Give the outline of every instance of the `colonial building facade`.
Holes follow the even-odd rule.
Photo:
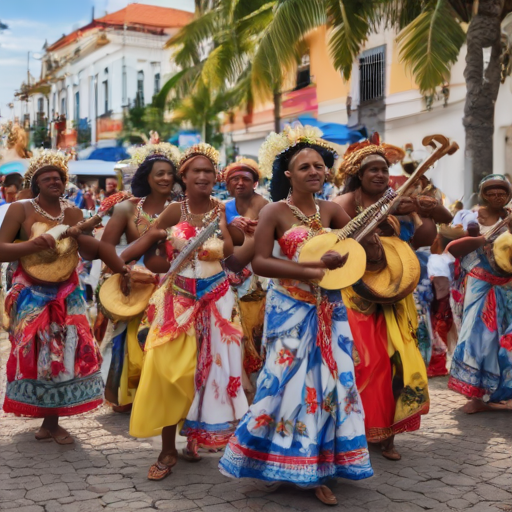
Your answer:
[[[99,140],[115,138],[122,128],[123,109],[136,105],[144,106],[150,103],[165,81],[177,71],[170,50],[164,49],[164,45],[169,38],[192,19],[194,13],[168,8],[137,4],[129,4],[126,8],[97,19],[46,47],[42,62],[41,76],[37,82],[23,85],[15,102],[14,116],[25,125],[33,126],[39,122],[52,122],[53,145],[65,147],[73,146],[81,130],[90,130],[90,139],[93,144]]]

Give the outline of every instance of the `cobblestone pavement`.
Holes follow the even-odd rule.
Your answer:
[[[146,477],[148,468],[158,456],[159,439],[135,440],[128,435],[129,418],[104,407],[92,413],[63,420],[62,424],[76,437],[75,446],[60,446],[51,441],[39,442],[33,438],[40,420],[0,416],[0,510],[15,510],[19,512],[81,512],[111,510],[147,512],[157,510],[194,512],[257,511],[273,512],[318,511],[328,508],[315,499],[311,491],[302,491],[290,486],[282,487],[272,493],[266,493],[252,480],[235,481],[224,477],[217,470],[218,454],[204,454],[204,460],[194,465],[180,459],[171,476],[160,482],[149,482]],[[375,477],[360,482],[338,481],[331,484],[339,500],[338,510],[353,512],[373,511],[406,512],[461,510],[479,512],[512,511],[512,413],[486,413],[468,416],[458,410],[465,400],[446,389],[446,379],[435,379],[431,384],[432,407],[419,432],[399,436],[397,443],[403,457],[401,462],[385,461],[377,451],[371,451]],[[0,342],[3,365],[8,347],[4,337]]]

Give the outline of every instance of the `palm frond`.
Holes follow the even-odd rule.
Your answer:
[[[202,68],[202,64],[189,68],[187,68],[177,73],[164,84],[158,94],[153,97],[153,106],[160,108],[165,109],[167,103],[170,95],[173,92],[176,97],[182,97],[186,95],[186,92],[194,88],[196,82],[201,74]]]
[[[473,0],[448,0],[451,6],[463,22],[469,23],[472,16],[472,12]]]
[[[362,44],[367,40],[371,26],[376,18],[379,11],[377,2],[369,0],[326,0],[329,25],[331,29],[329,45],[331,55],[335,68],[341,71],[345,79],[349,79],[353,63],[360,52]]]
[[[174,55],[174,60],[178,66],[183,68],[192,66],[198,63],[201,57],[204,47],[205,42],[212,40],[217,32],[219,27],[219,7],[198,16],[184,27],[166,42],[165,47],[170,48],[174,47],[178,49]]]
[[[381,9],[382,18],[385,22],[386,27],[401,30],[411,23],[415,18],[421,14],[422,10],[422,2],[418,0],[382,0]]]
[[[300,57],[297,47],[297,43],[302,40],[307,33],[313,29],[326,23],[327,19],[324,0],[280,0],[276,4],[273,19],[264,32],[260,44],[253,61],[253,85],[256,96],[260,99],[269,98],[275,89],[281,85],[283,76],[293,69]]]
[[[465,34],[456,18],[447,0],[430,0],[426,6],[423,12],[411,23],[401,31],[397,38],[400,50],[400,56],[402,60],[411,71],[422,93],[432,93],[436,87],[449,79],[451,66],[456,62],[462,45],[465,40]]]

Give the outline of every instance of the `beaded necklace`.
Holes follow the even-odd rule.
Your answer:
[[[291,192],[286,199],[285,202],[288,206],[295,217],[301,222],[308,227],[316,231],[323,229],[321,221],[320,208],[318,202],[315,200],[316,211],[313,215],[307,216],[297,207],[292,203]]]
[[[31,200],[31,203],[37,213],[42,216],[53,222],[62,223],[64,219],[65,214],[65,210],[68,206],[68,201],[62,198],[59,198],[59,204],[61,211],[59,215],[55,217],[51,215],[42,208],[39,204],[38,200],[39,196],[35,197],[37,198]]]
[[[194,214],[190,212],[188,198],[184,198],[186,199],[181,203],[181,213],[182,219],[188,222],[192,225],[198,227],[206,227],[213,219],[219,212],[220,206],[218,202],[210,198],[210,205],[212,207],[207,213]]]

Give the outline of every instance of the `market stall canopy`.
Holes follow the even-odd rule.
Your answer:
[[[118,177],[115,169],[115,162],[112,162],[100,160],[80,160],[76,161],[68,161],[69,173],[73,175],[87,176]]]
[[[128,159],[130,156],[123,147],[118,146],[116,147],[106,147],[98,148],[91,152],[87,159],[88,160],[100,160],[110,162],[117,162],[121,160]]]
[[[0,175],[5,175],[14,173],[18,173],[24,175],[27,169],[28,169],[29,159],[25,159],[23,160],[16,160],[8,162],[4,164],[0,164]]]
[[[362,127],[348,127],[347,125],[332,123],[325,123],[309,116],[299,116],[298,120],[304,126],[308,125],[318,127],[323,133],[322,138],[328,141],[341,145],[357,142],[368,137],[366,128]]]

